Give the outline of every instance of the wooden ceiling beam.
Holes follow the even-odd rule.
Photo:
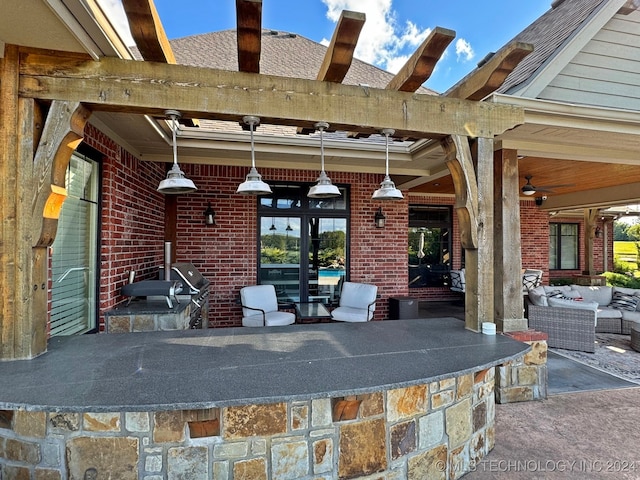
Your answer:
[[[337,83],[341,83],[344,79],[351,65],[353,59],[353,55],[359,36],[367,16],[363,13],[343,10],[335,29],[321,66],[317,76],[317,80]],[[309,129],[297,129],[299,134],[308,134],[314,131]]]
[[[237,34],[238,68],[240,72],[255,73],[260,73],[261,40],[262,16],[262,0],[236,0]]]
[[[271,76],[163,63],[130,61],[107,57],[98,62],[50,55],[43,53],[23,54],[20,64],[19,94],[24,97],[52,100],[61,98],[84,103],[94,111],[111,111],[164,116],[164,109],[175,109],[192,118],[214,119],[239,122],[243,115],[252,114],[260,117],[264,123],[312,128],[318,118],[328,122],[337,130],[377,133],[382,128],[393,128],[401,136],[414,136],[420,138],[440,138],[447,135],[469,135],[490,138],[524,122],[524,109],[513,105],[503,105],[486,102],[472,102],[460,99],[385,90],[311,80]]]
[[[523,59],[533,51],[533,45],[527,43],[517,42],[511,42],[501,49],[482,65],[456,86],[445,94],[448,97],[479,101],[495,91],[502,85],[507,77]]]
[[[414,92],[418,90],[423,83],[429,79],[437,63],[447,47],[455,37],[455,31],[440,27],[436,27],[408,60],[402,68],[389,83],[386,87],[387,89],[408,92]]]

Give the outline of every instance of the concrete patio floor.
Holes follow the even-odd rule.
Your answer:
[[[633,425],[640,425],[640,388],[614,377],[568,359],[559,360],[554,357],[548,364],[549,398],[541,401],[496,405],[496,446],[484,460],[461,478],[465,480],[558,479],[640,479],[640,454],[637,447],[640,443],[640,430]],[[458,302],[423,302],[420,306],[420,314],[429,317],[441,315],[446,312],[449,317],[464,318],[464,307]]]

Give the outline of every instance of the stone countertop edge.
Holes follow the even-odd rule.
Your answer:
[[[255,394],[246,396],[238,395],[233,398],[202,401],[131,403],[101,405],[96,403],[84,405],[67,405],[45,404],[45,402],[21,402],[3,401],[0,391],[0,409],[14,410],[58,412],[98,413],[189,410],[239,406],[255,404],[289,403],[295,401],[307,401],[319,399],[365,394],[430,383],[441,380],[453,378],[490,368],[521,357],[532,349],[531,345],[511,339],[505,335],[487,336],[480,333],[464,330],[470,334],[494,339],[493,346],[506,346],[504,353],[494,352],[490,353],[491,360],[460,369],[427,376],[408,379],[396,382],[389,382],[355,388],[326,389],[322,391],[259,396]],[[430,351],[441,350],[448,356],[451,350],[458,352],[465,347],[475,347],[482,346],[484,339],[469,345],[457,345],[438,346],[405,352],[395,352],[394,356],[425,354]],[[326,361],[352,361],[351,357],[343,359],[332,359]],[[2,363],[6,366],[10,366],[12,362]],[[319,363],[324,360],[310,359]],[[122,335],[143,335],[138,333]],[[355,359],[361,361],[360,357]]]

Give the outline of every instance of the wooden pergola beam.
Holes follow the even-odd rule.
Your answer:
[[[366,15],[363,13],[344,10],[337,24],[317,76],[317,80],[339,83],[343,81],[351,65],[353,58],[353,54],[363,26],[366,20]]]
[[[415,92],[431,76],[436,64],[439,60],[447,47],[455,37],[455,31],[440,27],[436,27],[408,60],[402,68],[389,83],[386,87],[387,89],[408,92]]]
[[[156,9],[153,0],[122,0],[123,5],[128,21],[131,33],[142,56],[145,61],[165,62],[171,64],[177,63],[172,49],[163,27]],[[181,123],[190,126],[197,126],[197,119],[182,118]]]
[[[236,0],[237,33],[238,68],[240,72],[255,73],[260,73],[261,42],[262,0]]]
[[[152,0],[121,0],[128,20],[130,30],[137,47],[145,61],[163,62],[175,64],[176,60],[161,22],[155,6]]]
[[[192,118],[206,118],[239,122],[244,115],[259,115],[264,123],[311,128],[319,118],[329,122],[334,129],[374,133],[385,127],[395,129],[398,134],[423,138],[440,138],[450,134],[479,136],[490,138],[524,122],[524,110],[520,107],[427,95],[422,95],[309,80],[227,71],[198,67],[149,62],[139,62],[108,58],[97,61],[61,57],[38,52],[23,54],[20,70],[19,94],[24,97],[52,100],[63,98],[84,103],[93,111],[111,111],[162,116],[167,108],[175,109]]]
[[[527,43],[517,42],[511,42],[495,54],[483,65],[473,72],[459,84],[451,90],[446,93],[447,97],[457,98],[480,101],[490,94],[498,89],[504,82],[507,76],[511,73],[524,57],[530,54],[533,50],[533,45]]]
[[[446,48],[455,37],[455,32],[451,30],[440,27],[436,27],[407,61],[401,69],[390,81],[385,88],[389,90],[408,92],[415,92],[430,76],[438,61]],[[348,136],[354,138],[362,138],[368,136],[359,132],[350,132]]]
[[[351,65],[353,59],[353,55],[359,36],[367,16],[363,13],[344,10],[337,24],[317,76],[317,80],[337,83],[341,83],[344,79]],[[297,129],[299,134],[308,134],[314,131],[309,129]]]

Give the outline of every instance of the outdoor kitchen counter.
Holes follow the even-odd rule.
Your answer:
[[[359,394],[434,382],[491,367],[521,356],[529,350],[530,346],[501,335],[489,336],[465,330],[461,321],[453,318],[381,321],[360,323],[337,323],[258,328],[233,328],[116,334],[101,334],[52,338],[47,353],[35,359],[0,363],[0,409],[23,409],[29,411],[92,412],[142,411],[193,409],[314,399]]]

